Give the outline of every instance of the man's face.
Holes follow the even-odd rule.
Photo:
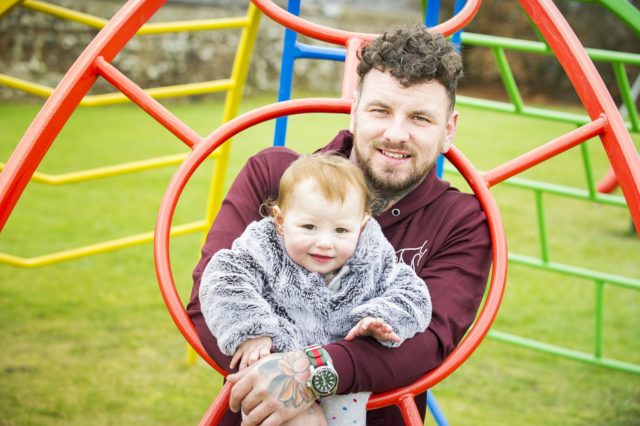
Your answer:
[[[352,107],[350,129],[354,135],[354,146],[351,156],[352,161],[359,165],[372,188],[382,194],[389,196],[411,190],[421,182],[434,165],[439,154],[447,152],[451,145],[456,132],[457,112],[449,113],[449,101],[445,87],[437,82],[421,83],[408,87],[403,87],[388,73],[373,69],[364,77],[359,93]]]

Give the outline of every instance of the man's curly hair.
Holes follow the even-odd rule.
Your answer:
[[[436,81],[443,85],[447,91],[450,101],[450,109],[453,109],[457,84],[463,73],[461,56],[456,52],[453,44],[440,34],[430,32],[422,24],[398,28],[391,32],[386,32],[381,36],[364,45],[358,55],[360,62],[357,70],[359,77],[360,86],[366,74],[373,68],[383,72],[388,72],[399,81],[401,85],[408,87],[418,83]]]

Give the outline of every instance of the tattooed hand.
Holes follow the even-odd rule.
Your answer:
[[[295,417],[309,408],[315,401],[312,393],[306,384],[310,374],[310,362],[307,356],[301,351],[296,352],[272,354],[248,368],[227,377],[228,381],[234,384],[230,398],[230,409],[236,413],[241,408],[247,416],[243,421],[242,426],[263,425],[279,425],[287,420]]]

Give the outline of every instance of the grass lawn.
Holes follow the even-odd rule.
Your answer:
[[[151,243],[127,249],[33,269],[0,266],[0,425],[125,425],[134,424],[195,425],[222,383],[220,376],[202,362],[190,367],[185,364],[186,345],[164,307],[156,282]],[[487,339],[465,365],[433,390],[440,405],[452,425],[632,425],[640,420],[640,376],[584,364]],[[158,206],[175,166],[136,174],[63,186],[29,184],[0,238],[0,251],[28,258],[153,229]],[[594,329],[594,283],[512,264],[504,302],[494,328],[582,351],[592,352]],[[187,149],[136,107],[126,105],[77,110],[43,161],[39,171],[53,174],[182,152]],[[639,279],[640,241],[628,232],[630,220],[625,209],[550,196],[544,197],[552,260]],[[479,169],[487,170],[572,129],[570,125],[520,118],[464,108],[461,115],[457,144]],[[640,364],[640,293],[607,285],[605,289],[605,356]],[[521,254],[539,254],[533,193],[499,185],[494,192],[504,217],[510,249]],[[312,115],[291,117],[289,147],[307,153],[327,142],[338,129],[346,126],[347,116]],[[573,150],[521,176],[584,189],[584,171],[579,150]],[[6,159],[40,107],[33,105],[0,104],[0,159]],[[201,235],[193,234],[172,239],[173,273],[184,301],[191,290],[190,273],[198,258]],[[173,224],[185,223],[203,218],[211,167],[205,164],[190,181],[178,208]],[[170,110],[204,136],[219,124],[223,103],[205,100],[194,104],[166,103]],[[248,156],[272,144],[273,125],[269,122],[246,131],[235,139],[226,187]],[[596,176],[603,175],[608,163],[597,140],[589,142]],[[274,100],[272,96],[244,99],[243,112]],[[459,177],[452,177],[456,185],[465,186]]]

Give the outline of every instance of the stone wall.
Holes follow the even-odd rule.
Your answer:
[[[229,77],[240,30],[224,30],[139,36],[134,37],[114,61],[117,68],[142,87],[152,87],[225,78]],[[51,87],[56,85],[73,62],[97,33],[95,29],[22,8],[16,7],[0,19],[0,72]],[[378,33],[392,25],[420,21],[419,1],[403,0],[378,0],[334,1],[305,0],[302,15],[308,19],[325,25],[357,31]],[[594,5],[566,1],[559,4],[586,46],[638,52],[637,38],[627,29]],[[263,16],[245,93],[277,90],[283,31],[279,25]],[[570,100],[572,91],[562,71],[553,58],[513,54],[510,58],[514,72],[525,95],[558,93]],[[479,14],[469,27],[468,31],[535,39],[535,35],[516,1],[485,1]],[[225,0],[175,0],[169,2],[153,17],[152,22],[226,17],[244,15],[248,2]],[[337,93],[340,89],[342,64],[326,61],[301,60],[296,63],[295,89]],[[466,74],[462,88],[470,90],[489,87],[499,87],[500,81],[492,55],[485,49],[464,48],[463,52]],[[56,4],[109,19],[124,2],[117,0],[49,0]],[[33,95],[27,95],[12,89],[0,87],[0,99],[33,99]],[[106,82],[100,80],[90,93],[100,93],[114,91]],[[612,80],[608,69],[601,69],[607,80]],[[450,2],[443,1],[444,11],[451,10]]]

